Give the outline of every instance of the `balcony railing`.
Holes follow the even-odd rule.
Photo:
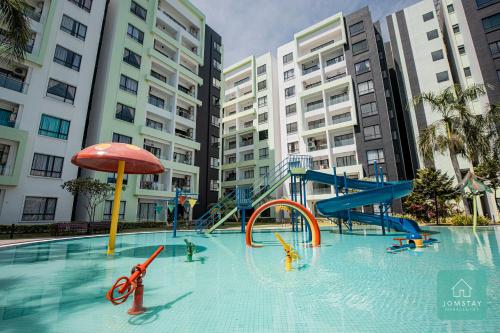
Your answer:
[[[327,143],[320,143],[322,144],[310,145],[308,147],[308,152],[312,152],[322,150],[327,149]]]
[[[181,131],[177,129],[175,129],[175,135],[179,137],[184,138],[191,140],[193,140],[193,133],[185,132],[186,131]]]
[[[148,103],[162,109],[169,111],[165,107],[165,103],[164,99],[161,98],[151,94],[148,97]]]
[[[321,100],[317,101],[311,102],[306,105],[306,112],[313,111],[322,108],[324,106],[323,101],[324,100]]]
[[[41,11],[39,12],[35,11],[35,9],[33,8],[28,8],[30,7],[26,8],[24,13],[25,15],[26,16],[37,22],[40,22],[41,17],[42,13]]]
[[[191,165],[192,163],[191,157],[189,155],[180,153],[174,152],[174,157],[173,155],[174,162]]]
[[[253,105],[247,105],[249,106],[245,106],[243,109],[243,111],[246,111],[253,108]]]
[[[235,149],[236,147],[236,142],[232,142],[228,143],[227,149]]]
[[[329,66],[344,61],[344,55],[339,55],[341,56],[337,56],[326,61],[326,66]]]
[[[351,134],[350,136],[344,137],[339,138],[337,137],[334,138],[334,146],[336,147],[340,147],[354,144],[354,138]]]
[[[229,174],[231,175],[226,175],[226,178],[225,176],[224,181],[235,181],[236,179],[236,174]]]
[[[312,194],[318,195],[323,194],[330,194],[331,192],[331,188],[329,187],[313,187],[313,188]]]
[[[194,91],[179,84],[178,86],[178,90],[180,90],[180,91],[185,93],[193,97],[195,97]]]
[[[167,83],[167,77],[153,70],[150,71],[151,76],[165,83]]]
[[[165,187],[164,184],[156,182],[150,181],[141,181],[140,184],[140,188],[143,189],[150,190],[163,191]]]
[[[146,126],[153,129],[161,131],[163,131],[163,124],[159,122],[152,120],[148,118],[146,118]]]
[[[245,161],[249,161],[254,159],[254,155],[252,154],[247,154],[243,156],[243,160]]]
[[[325,122],[324,119],[321,121],[317,121],[309,122],[308,125],[308,130],[310,130],[320,128],[325,126]]]
[[[15,126],[17,115],[15,112],[2,109],[0,109],[0,126],[15,127]]]
[[[305,85],[305,90],[307,90],[318,86],[321,85],[321,81],[319,81],[309,84]]]
[[[194,118],[194,112],[190,110],[188,110],[178,106],[176,114],[184,118],[189,120],[193,120]]]
[[[253,139],[249,140],[242,140],[240,143],[240,147],[243,147],[248,146],[253,144]]]
[[[345,113],[333,116],[332,117],[332,122],[333,124],[337,124],[350,121],[351,119],[352,121],[351,112],[347,112]]]
[[[336,41],[333,40],[331,40],[329,41],[324,43],[311,49],[311,53],[322,48],[332,44]]]
[[[328,159],[324,160],[321,160],[313,161],[312,166],[313,170],[317,170],[328,169],[329,167],[329,163]]]
[[[332,76],[326,77],[326,81],[329,82],[342,78],[346,76],[346,74],[344,71],[343,73],[337,74]]]
[[[317,64],[307,68],[303,68],[302,76],[303,75],[305,75],[316,71],[319,70],[319,65]]]
[[[249,128],[253,126],[253,121],[248,121],[250,122],[246,122],[243,124],[243,128]]]
[[[27,84],[23,81],[17,78],[15,78],[4,73],[0,72],[0,87],[19,92],[24,93],[27,86]]]
[[[236,87],[249,81],[250,81],[250,77],[247,77],[245,78],[235,82],[234,85],[234,87]]]
[[[331,96],[329,101],[329,105],[333,105],[341,103],[349,100],[349,96],[347,92],[345,93],[333,96]]]
[[[231,164],[236,163],[236,157],[230,157],[232,158],[227,158],[226,160],[226,164]]]

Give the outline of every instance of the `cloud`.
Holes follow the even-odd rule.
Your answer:
[[[365,6],[369,5],[374,21],[381,20],[385,23],[385,16],[400,9],[419,1],[417,0],[352,0],[348,1],[332,0],[190,0],[206,15],[207,23],[222,36],[224,48],[224,68],[250,55],[260,55],[270,51],[275,54],[278,47],[292,40],[294,33],[341,11],[345,14],[351,13]]]

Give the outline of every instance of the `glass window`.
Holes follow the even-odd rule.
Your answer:
[[[499,55],[500,53],[500,40],[493,42],[489,44],[490,51],[491,55]]]
[[[491,16],[487,17],[483,19],[482,20],[483,27],[486,33],[487,32],[492,31],[496,29],[500,28],[500,13],[498,13]]]
[[[499,0],[475,0],[476,2],[477,8],[481,8],[486,6],[492,3],[494,3]]]
[[[214,77],[213,76],[213,81],[212,83],[215,88],[220,89],[221,85],[221,81]]]
[[[259,141],[266,140],[268,139],[268,130],[261,130],[263,131],[259,131]]]
[[[131,1],[131,4],[130,11],[138,17],[145,21],[146,20],[147,10],[141,6],[136,3],[135,1]]]
[[[266,87],[267,81],[266,80],[258,82],[257,86],[258,90],[258,91],[262,91],[262,90],[266,89]]]
[[[67,140],[70,126],[70,121],[55,117],[44,114],[43,113],[40,121],[38,134],[55,138]]]
[[[447,81],[449,80],[449,76],[447,71],[443,71],[443,72],[436,73],[437,82],[439,83],[442,82]]]
[[[346,156],[336,157],[336,166],[339,167],[349,166],[354,165],[357,163],[355,155],[350,155]]]
[[[454,8],[453,4],[449,4],[448,6],[447,4],[447,9],[448,13],[453,13],[455,11]]]
[[[356,74],[360,74],[368,72],[371,70],[370,67],[370,62],[367,58],[366,60],[359,62],[355,64],[355,72]]]
[[[290,86],[292,87],[285,88],[285,98],[289,98],[294,96],[295,94],[295,86]]]
[[[432,59],[433,61],[437,61],[442,59],[444,58],[444,54],[442,50],[439,50],[431,52]]]
[[[269,166],[263,166],[265,167],[260,167],[259,170],[259,175],[260,177],[264,177],[268,176],[269,172]]]
[[[471,76],[471,72],[470,67],[465,67],[464,70],[464,74],[466,77],[470,77]]]
[[[55,220],[55,214],[57,203],[57,198],[38,197],[26,196],[24,204],[22,218],[23,221],[32,221],[51,220]]]
[[[69,0],[70,2],[87,11],[87,12],[91,12],[92,0]]]
[[[349,27],[349,31],[351,36],[358,34],[364,31],[364,25],[363,21],[361,21],[359,22],[354,24]]]
[[[355,55],[364,52],[368,50],[368,45],[367,40],[363,40],[356,43],[352,44],[352,51],[353,55]]]
[[[221,71],[222,69],[222,65],[218,60],[214,59],[213,60],[213,67],[218,70]]]
[[[144,33],[140,30],[131,24],[129,22],[127,30],[127,35],[131,38],[138,42],[138,43],[143,44],[144,37]]]
[[[220,118],[214,115],[211,115],[211,123],[213,126],[220,127]]]
[[[220,141],[219,142],[219,137],[212,135],[211,134],[210,140],[210,144],[213,146],[219,147]]]
[[[132,144],[132,137],[124,135],[117,133],[113,133],[112,142],[124,143],[128,144]]]
[[[297,122],[293,122],[293,123],[286,124],[287,135],[288,134],[296,133],[297,131]]]
[[[258,67],[257,68],[257,75],[262,75],[266,73],[266,64],[262,65]]]
[[[78,71],[80,70],[80,68],[82,56],[59,45],[56,45],[53,61],[71,69]]]
[[[288,70],[283,73],[284,77],[284,81],[287,81],[294,78],[294,69],[289,69],[291,70]]]
[[[377,149],[373,150],[368,150],[367,153],[367,157],[368,163],[369,165],[373,165],[375,162],[380,163],[385,163],[384,153],[383,149]]]
[[[76,87],[67,84],[54,79],[50,79],[49,81],[46,95],[69,104],[74,104],[74,102],[76,91]]]
[[[125,47],[123,57],[123,61],[137,68],[140,68],[141,62],[141,56],[138,54],[126,48]]]
[[[213,47],[218,53],[222,53],[222,45],[215,41],[213,43]]]
[[[456,34],[460,32],[460,29],[458,24],[454,24],[452,27],[453,32]]]
[[[334,146],[337,147],[343,146],[350,145],[354,144],[354,135],[351,133],[348,134],[340,135],[334,137]]]
[[[104,207],[103,220],[106,221],[111,221],[113,200],[106,200],[105,203]],[[118,218],[120,219],[118,220],[123,220],[125,219],[125,215],[126,201],[120,201],[119,214]]]
[[[295,153],[299,151],[299,142],[290,142],[292,143],[288,143],[288,153]]]
[[[214,157],[210,157],[210,166],[213,168],[218,168],[220,166],[220,162],[219,158]]]
[[[287,64],[291,62],[293,59],[293,53],[289,53],[283,56],[283,64]]]
[[[432,30],[428,32],[427,31],[427,36],[428,40],[432,40],[439,37],[439,34],[437,29],[433,29],[435,30]]]
[[[34,153],[30,174],[34,176],[46,177],[55,178],[61,178],[62,171],[64,158],[55,156],[48,155],[36,153]]]
[[[367,140],[371,140],[381,138],[380,126],[378,125],[374,125],[372,126],[368,126],[363,128],[364,139]]]
[[[210,191],[218,191],[219,189],[219,182],[218,180],[210,179]]]
[[[425,13],[423,16],[423,21],[425,22],[430,20],[434,18],[433,12],[431,11],[432,12]]]
[[[362,117],[365,117],[378,114],[377,105],[377,103],[375,102],[371,102],[369,103],[363,104],[360,106],[361,112]]]
[[[291,115],[296,114],[296,104],[294,103],[295,104],[286,105],[285,108],[286,114],[287,116]]]
[[[266,112],[264,113],[262,113],[258,115],[258,120],[259,124],[266,123],[268,119],[268,113]]]
[[[269,148],[265,147],[267,148],[263,148],[259,149],[259,159],[267,159],[269,156]]]
[[[119,103],[117,103],[116,109],[115,118],[118,119],[132,123],[134,122],[135,114],[135,108]]]
[[[267,96],[263,96],[263,97],[258,98],[258,108],[263,107],[267,105]]]
[[[459,45],[458,48],[459,54],[465,54],[465,49],[464,45]]]
[[[367,80],[369,81],[362,82],[358,84],[358,89],[359,95],[362,95],[370,93],[374,91],[373,82],[372,80]]]
[[[129,77],[122,74],[120,80],[120,89],[131,93],[135,95],[137,94],[138,85],[138,81],[135,80]]]
[[[63,15],[60,28],[63,31],[75,37],[84,41],[86,37],[87,27],[87,26],[77,21],[66,15]]]
[[[107,183],[109,183],[116,184],[117,174],[118,173],[108,173],[107,178]],[[128,174],[124,174],[123,176],[123,180],[122,181],[123,185],[127,185],[128,183]]]

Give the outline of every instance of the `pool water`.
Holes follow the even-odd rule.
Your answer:
[[[475,235],[470,228],[430,228],[441,242],[424,249],[387,255],[385,248],[393,243],[392,236],[381,236],[379,229],[367,227],[354,230],[354,234],[340,235],[333,230],[322,230],[322,246],[314,249],[301,246],[301,233],[280,232],[283,238],[296,246],[302,258],[293,271],[286,272],[282,247],[271,232],[254,232],[254,239],[265,244],[262,248],[246,248],[243,233],[220,233],[209,236],[193,233],[180,233],[174,240],[171,233],[154,233],[123,235],[117,239],[117,255],[111,258],[105,257],[107,236],[36,244],[0,250],[0,332],[290,332],[500,332],[500,227],[480,228]],[[487,276],[487,317],[483,320],[440,320],[437,316],[437,275],[439,270],[484,270]],[[144,304],[149,310],[144,315],[130,316],[126,312],[132,303],[132,297],[124,304],[115,307],[105,299],[105,294],[119,276],[129,275],[131,267],[145,260],[161,244],[167,248],[151,265],[144,279]],[[192,263],[186,262],[184,238],[189,239],[199,247]]]

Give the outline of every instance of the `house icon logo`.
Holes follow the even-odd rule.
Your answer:
[[[453,297],[458,298],[462,298],[460,297],[466,298],[470,298],[471,296],[472,287],[463,279],[460,279],[451,289],[453,293]]]

